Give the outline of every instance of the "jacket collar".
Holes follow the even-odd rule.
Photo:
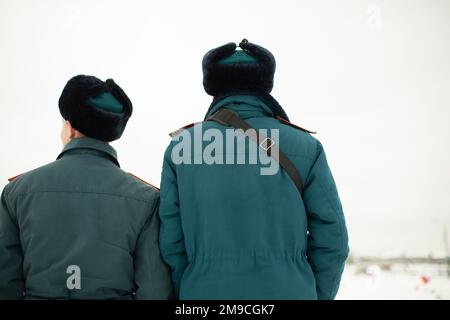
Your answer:
[[[117,153],[114,148],[107,143],[102,141],[86,137],[82,137],[84,138],[79,138],[73,139],[68,143],[66,145],[56,159],[59,159],[68,153],[74,152],[78,152],[95,154],[106,157],[120,167],[118,160]]]
[[[222,108],[226,108],[238,112],[240,116],[244,119],[249,118],[266,116],[273,117],[274,114],[270,108],[259,98],[255,96],[251,95],[234,95],[225,98],[218,102],[209,109],[206,117],[210,116]]]

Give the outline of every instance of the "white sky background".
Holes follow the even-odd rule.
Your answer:
[[[273,94],[285,108],[292,122],[318,131],[317,137],[323,143],[340,192],[349,229],[351,250],[356,255],[444,253],[443,229],[450,226],[450,127],[450,0],[328,1],[132,1],[36,1],[0,0],[0,178],[5,184],[7,178],[54,160],[61,149],[59,134],[61,122],[57,104],[62,89],[69,78],[81,73],[94,75],[104,80],[111,77],[126,91],[134,105],[134,113],[121,140],[112,144],[118,150],[121,167],[159,186],[163,151],[169,142],[168,133],[186,124],[202,120],[211,100],[202,87],[201,59],[206,51],[230,41],[238,42],[244,37],[271,50],[278,60]]]

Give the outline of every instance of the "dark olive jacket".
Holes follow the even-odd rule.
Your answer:
[[[171,295],[171,283],[168,268],[161,260],[158,242],[159,230],[159,195],[158,190],[120,169],[115,150],[106,143],[88,138],[78,138],[68,143],[56,161],[13,179],[5,188],[1,196],[0,215],[0,299],[40,298],[49,299],[166,299]]]

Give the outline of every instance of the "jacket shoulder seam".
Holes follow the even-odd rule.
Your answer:
[[[77,191],[55,190],[42,190],[40,191],[35,191],[23,192],[16,195],[14,196],[18,197],[27,195],[31,194],[44,193],[57,193],[78,194],[92,194],[105,195],[109,196],[122,198],[129,199],[142,202],[151,203],[155,200],[132,197],[114,193],[103,192],[93,191]]]

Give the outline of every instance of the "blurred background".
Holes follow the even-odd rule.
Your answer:
[[[50,0],[0,0],[0,186],[7,184],[7,178],[30,170],[55,159],[61,149],[59,137],[61,119],[58,109],[58,98],[67,80],[76,74],[92,74],[102,79],[113,78],[127,93],[134,104],[134,113],[121,140],[113,143],[118,152],[122,168],[154,184],[159,185],[163,152],[170,140],[168,134],[184,125],[202,120],[211,100],[202,87],[201,59],[206,51],[228,42],[238,42],[244,37],[271,50],[278,61],[273,94],[284,107],[293,123],[318,131],[317,137],[324,145],[343,203],[349,230],[351,253],[338,296],[339,299],[450,299],[449,231],[450,227],[450,0],[330,0],[224,1]]]

